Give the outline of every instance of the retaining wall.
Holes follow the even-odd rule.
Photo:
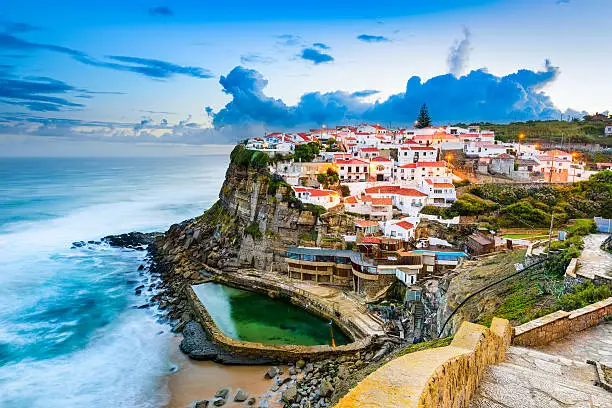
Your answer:
[[[512,343],[515,345],[535,347],[547,344],[554,340],[560,339],[573,332],[581,331],[593,326],[600,322],[602,318],[612,314],[612,297],[602,301],[594,303],[583,308],[570,312],[562,311],[558,311],[523,324],[514,328],[514,335]]]
[[[368,348],[372,343],[373,337],[363,338],[346,345],[334,347],[326,345],[309,346],[291,345],[280,345],[241,341],[228,336],[219,329],[208,312],[198,298],[191,286],[186,286],[186,292],[187,298],[197,319],[203,326],[209,335],[215,345],[229,352],[239,355],[252,358],[270,358],[280,362],[286,362],[295,361],[302,358],[311,360],[324,359],[334,356],[345,355],[351,355],[361,350]]]
[[[368,376],[339,401],[335,408],[374,407],[393,407],[420,408],[431,407],[448,408],[468,407],[471,399],[487,366],[503,361],[512,338],[512,330],[508,321],[504,319],[494,318],[490,329],[483,326],[467,322],[462,323],[450,346],[420,351],[393,360]]]

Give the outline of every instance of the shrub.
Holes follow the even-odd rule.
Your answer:
[[[347,197],[351,195],[350,190],[350,188],[346,185],[340,185],[340,190],[343,197]]]
[[[254,222],[245,228],[245,233],[250,235],[255,239],[257,239],[263,237],[263,235],[259,228],[259,225],[255,222]]]
[[[569,311],[578,309],[612,296],[612,288],[608,285],[595,286],[592,282],[588,281],[586,283],[576,286],[572,292],[564,295],[558,300],[558,304],[564,311]]]

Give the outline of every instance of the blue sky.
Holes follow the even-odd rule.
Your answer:
[[[584,112],[606,111],[612,104],[612,83],[607,76],[612,57],[607,53],[612,36],[606,14],[608,0],[517,0],[359,1],[261,2],[144,1],[140,0],[99,2],[9,0],[0,4],[0,144],[14,149],[42,141],[112,141],[150,143],[159,142],[196,144],[225,142],[245,133],[288,128],[302,128],[342,122],[376,121],[397,126],[412,122],[421,103],[428,103],[435,122],[488,120],[495,121],[554,118]]]

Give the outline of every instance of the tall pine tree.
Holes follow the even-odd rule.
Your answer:
[[[417,119],[416,127],[420,129],[430,126],[431,126],[431,118],[430,118],[426,104],[423,104],[420,110],[419,115]]]

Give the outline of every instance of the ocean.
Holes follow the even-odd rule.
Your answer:
[[[200,214],[216,200],[229,159],[229,154],[151,158],[0,158],[0,406],[4,408],[20,407],[161,407],[167,402],[166,376],[174,367],[169,355],[173,343],[170,327],[158,321],[154,310],[136,308],[148,300],[150,291],[136,296],[135,287],[147,282],[147,274],[137,270],[146,255],[145,251],[118,249],[97,242],[103,236],[134,231],[164,231],[172,224]],[[71,248],[74,241],[95,241],[83,247]]]

